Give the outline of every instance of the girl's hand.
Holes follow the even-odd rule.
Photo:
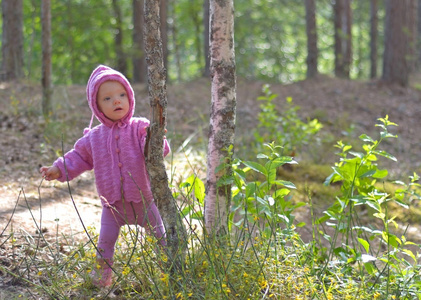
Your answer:
[[[43,178],[44,178],[48,181],[55,180],[61,177],[61,172],[59,168],[55,166],[47,167],[48,166],[44,166],[40,168],[40,172]]]

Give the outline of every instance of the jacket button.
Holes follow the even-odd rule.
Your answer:
[[[116,153],[120,153],[120,149],[118,147],[116,150]]]
[[[123,167],[122,166],[122,163],[118,163],[119,168]]]
[[[115,138],[117,141],[119,139],[119,135],[116,135]]]

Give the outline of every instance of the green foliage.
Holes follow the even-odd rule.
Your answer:
[[[278,153],[281,148],[273,143],[264,145],[271,151],[268,155],[263,153],[258,154],[257,158],[265,161],[261,163],[250,161],[242,161],[238,160],[236,166],[234,166],[234,178],[235,186],[233,189],[233,203],[231,216],[230,218],[235,226],[248,226],[262,219],[263,230],[267,235],[270,232],[276,231],[276,227],[280,224],[285,224],[288,231],[293,227],[294,217],[291,213],[297,208],[306,204],[300,203],[293,204],[289,195],[291,189],[295,189],[295,185],[291,182],[277,178],[277,169],[286,164],[296,164],[292,157],[282,156]],[[253,181],[248,180],[247,174],[251,171],[255,172],[263,179],[258,178]],[[246,166],[244,168],[239,168],[240,163]]]
[[[323,252],[324,266],[316,270],[320,275],[329,273],[331,269],[341,269],[345,276],[358,277],[367,280],[366,286],[369,290],[394,299],[412,299],[419,296],[420,277],[419,272],[420,267],[417,263],[417,254],[410,250],[410,246],[414,244],[403,235],[398,234],[398,224],[395,220],[396,216],[390,215],[390,203],[394,202],[402,207],[409,208],[405,200],[406,195],[416,196],[419,201],[418,193],[412,189],[420,187],[416,182],[419,178],[416,174],[410,177],[410,184],[399,182],[402,187],[396,190],[394,196],[386,193],[379,188],[378,180],[384,180],[388,174],[388,170],[379,168],[377,160],[381,157],[396,161],[395,157],[379,147],[384,140],[397,137],[389,132],[388,127],[397,125],[386,118],[379,118],[380,137],[377,141],[365,134],[359,137],[363,141],[362,152],[351,151],[352,147],[339,141],[336,146],[339,150],[340,161],[333,168],[333,172],[326,180],[325,184],[340,182],[342,193],[330,207],[325,211],[325,215],[316,221],[315,226],[325,224],[334,229],[334,234],[320,233],[330,243],[330,249],[322,248],[317,250]],[[369,226],[363,224],[359,213],[363,207],[370,212],[373,218]],[[376,224],[381,224],[380,228],[376,228]]]
[[[12,254],[0,267],[1,276],[14,277],[14,284],[29,286],[30,294],[16,294],[15,299],[34,296],[62,299],[78,298],[162,299],[407,299],[421,298],[421,280],[419,260],[419,246],[409,240],[399,220],[392,213],[392,204],[406,209],[420,200],[420,177],[414,172],[407,181],[396,180],[385,184],[389,171],[380,167],[381,159],[396,160],[394,156],[382,148],[397,136],[390,133],[389,128],[396,125],[386,117],[379,119],[380,136],[377,140],[363,133],[360,137],[362,144],[360,152],[340,140],[337,145],[339,161],[332,167],[333,172],[324,183],[340,185],[340,193],[320,218],[315,216],[313,199],[305,208],[312,210],[311,219],[312,239],[305,242],[299,232],[305,224],[296,218],[305,204],[296,200],[295,184],[279,177],[284,167],[296,163],[292,157],[282,155],[282,147],[274,143],[266,144],[255,160],[243,160],[236,158],[223,163],[232,165],[233,173],[224,178],[224,184],[232,183],[233,203],[230,218],[230,236],[221,238],[206,235],[203,213],[206,186],[196,174],[189,176],[174,188],[180,214],[184,218],[188,231],[186,263],[180,272],[171,272],[167,266],[168,258],[153,237],[146,236],[136,227],[124,227],[116,248],[113,268],[115,284],[108,289],[97,289],[92,285],[89,274],[97,267],[95,246],[98,235],[95,228],[88,228],[87,233],[93,239],[82,244],[72,237],[61,233],[58,219],[56,233],[45,233],[28,205],[37,231],[36,235],[25,232],[3,232],[0,249]]]
[[[301,150],[302,146],[308,144],[321,129],[323,125],[316,119],[309,120],[306,122],[301,120],[298,114],[299,106],[294,105],[291,98],[286,98],[286,103],[280,112],[277,110],[275,101],[278,95],[272,94],[268,85],[264,85],[263,90],[263,95],[257,99],[262,102],[260,106],[261,110],[258,115],[258,119],[259,123],[257,129],[254,134],[256,148],[259,150],[260,145],[268,141],[275,141],[276,144],[282,145],[286,154],[294,156],[294,152]]]
[[[306,42],[305,5],[292,0],[273,1],[246,0],[235,3],[235,33],[236,71],[239,76],[277,82],[289,82],[306,79]],[[116,57],[114,39],[116,21],[110,1],[101,0],[83,1],[60,0],[51,2],[53,51],[52,66],[54,83],[85,83],[94,66],[103,63],[114,66]],[[205,63],[204,46],[203,1],[180,0],[175,2],[169,2],[167,24],[169,58],[168,65],[169,80],[189,80],[201,76]],[[41,37],[40,6],[37,1],[23,1],[24,23],[24,51],[25,73],[29,79],[39,81],[41,77]],[[353,39],[358,42],[353,43],[354,62],[351,71],[351,78],[368,78],[370,68],[369,1],[356,1],[351,4],[354,11],[353,28]],[[334,67],[333,12],[331,0],[317,0],[316,16],[318,35],[319,59],[319,72],[332,75]],[[127,76],[131,76],[132,38],[132,1],[118,1],[123,17],[123,45],[129,68]],[[378,50],[382,53],[383,42],[384,4],[379,2],[379,29]],[[382,58],[379,54],[379,67]]]

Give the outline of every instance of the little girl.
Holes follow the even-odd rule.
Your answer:
[[[92,112],[92,116],[89,127],[84,130],[84,136],[77,141],[73,149],[55,161],[52,166],[44,166],[40,168],[41,175],[47,180],[57,180],[62,182],[73,179],[85,171],[94,169],[97,190],[102,203],[101,227],[98,243],[97,263],[100,267],[92,276],[94,284],[98,286],[109,286],[112,282],[112,270],[114,249],[119,233],[120,227],[126,224],[134,224],[139,225],[152,232],[160,241],[161,245],[165,245],[165,231],[160,214],[154,202],[143,154],[146,136],[146,129],[149,125],[149,121],[144,118],[133,117],[135,102],[134,92],[126,77],[119,72],[101,64],[92,72],[87,85],[87,101]],[[94,115],[102,123],[91,129]],[[168,143],[164,139],[164,155],[168,154],[170,150]]]

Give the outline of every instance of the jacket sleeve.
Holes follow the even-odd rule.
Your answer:
[[[53,165],[59,168],[61,172],[61,177],[56,180],[61,182],[70,181],[84,172],[93,169],[93,165],[92,154],[89,141],[88,135],[78,140],[72,150],[68,152],[62,157],[61,157],[54,162]]]

